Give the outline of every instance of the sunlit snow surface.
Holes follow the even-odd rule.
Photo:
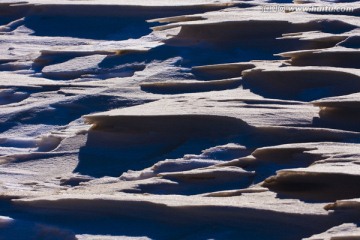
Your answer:
[[[354,11],[331,13],[281,12],[261,11],[266,7],[282,4],[295,5],[289,1],[173,0],[104,0],[66,1],[38,0],[24,1],[0,0],[0,239],[275,239],[360,239],[360,6],[358,1],[295,1],[296,6],[326,6],[350,8]]]

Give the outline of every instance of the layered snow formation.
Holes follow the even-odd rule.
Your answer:
[[[302,239],[360,239],[360,5],[358,1],[314,0],[289,1],[235,0],[133,0],[63,0],[0,0],[0,239],[261,239],[287,240]],[[313,6],[352,10],[327,12],[281,11],[279,6],[301,9]]]

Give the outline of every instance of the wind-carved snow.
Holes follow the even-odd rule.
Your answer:
[[[55,2],[44,0],[17,1],[8,0],[0,2],[0,234],[5,239],[303,239],[359,239],[360,179],[360,69],[360,37],[359,4],[355,1],[295,1],[297,6],[320,6],[353,7],[353,12],[321,13],[261,11],[264,7],[275,6],[277,1],[219,1],[205,0],[187,1],[143,0],[129,1],[100,0]]]

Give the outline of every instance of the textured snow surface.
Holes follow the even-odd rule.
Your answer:
[[[0,0],[0,239],[100,239],[268,239],[272,240],[317,239],[360,239],[360,6],[358,1],[314,0],[299,1],[225,0],[133,0],[68,0],[56,2],[48,0]],[[301,7],[318,6],[351,7],[354,11],[344,12],[261,11],[277,4]]]

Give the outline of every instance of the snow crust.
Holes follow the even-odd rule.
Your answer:
[[[154,0],[102,0],[70,1],[30,0],[26,1],[0,0],[0,215],[0,238],[9,239],[305,239],[359,239],[360,179],[360,52],[360,38],[359,3],[355,1],[276,1],[186,0],[176,1]],[[352,7],[354,11],[330,13],[262,11],[267,7],[280,5],[295,7],[317,5],[321,6]]]

